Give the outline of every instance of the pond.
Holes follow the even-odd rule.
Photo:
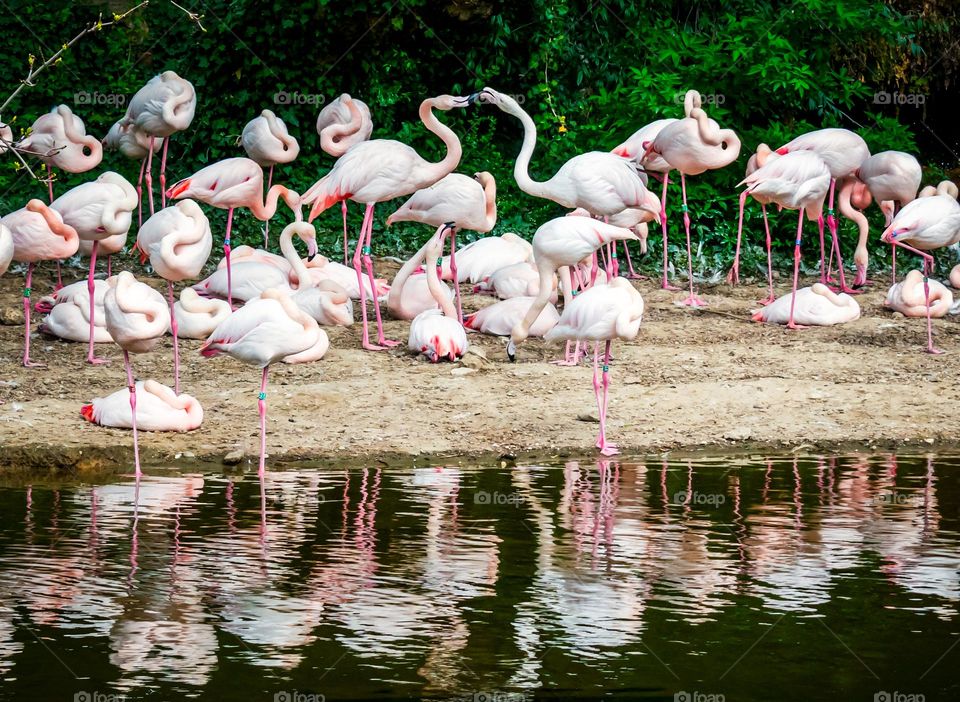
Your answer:
[[[103,484],[8,483],[0,487],[0,699],[87,702],[194,698],[272,702],[420,698],[491,701],[609,697],[697,702],[748,700],[960,700],[960,574],[960,456],[831,455],[562,462],[521,465],[277,469],[268,472],[264,508],[256,475],[228,475],[219,468],[147,470],[134,519],[134,482],[125,476]]]

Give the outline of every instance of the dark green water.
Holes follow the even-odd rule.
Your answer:
[[[341,699],[438,698],[482,702],[609,697],[697,702],[848,700],[907,702],[960,699],[960,522],[960,457],[859,456],[582,463],[475,468],[445,467],[270,471],[263,514],[257,478],[168,472],[143,483],[135,522],[132,481],[124,479],[105,485],[0,485],[0,699],[105,702],[184,699],[313,702]]]

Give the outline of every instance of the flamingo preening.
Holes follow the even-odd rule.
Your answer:
[[[266,187],[268,192],[272,185],[274,169],[276,165],[289,163],[296,159],[299,154],[299,145],[296,139],[289,134],[285,123],[270,110],[264,109],[260,115],[246,124],[241,135],[241,142],[248,156],[262,167],[270,167]],[[264,225],[264,249],[268,248],[269,219]]]

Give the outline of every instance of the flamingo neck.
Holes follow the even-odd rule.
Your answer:
[[[425,269],[430,267],[430,262],[425,260],[432,241],[432,237],[409,259],[403,265],[396,275],[391,286],[387,301],[388,308],[395,317],[406,319],[412,317],[411,310],[404,307],[402,294],[404,287],[413,273],[420,264],[424,263]]]
[[[521,190],[536,197],[551,199],[546,183],[535,181],[529,176],[529,165],[536,145],[537,135],[537,130],[531,116],[518,106],[509,105],[506,111],[519,119],[524,129],[524,136],[522,146],[514,167],[514,176],[518,186]]]
[[[302,212],[300,208],[299,195],[285,186],[278,184],[272,186],[267,193],[264,202],[254,201],[250,206],[250,210],[259,221],[266,221],[272,218],[276,212],[279,200],[281,196],[296,216],[296,221],[302,221]]]
[[[496,191],[496,185],[494,179],[490,177],[484,186],[485,210],[485,224],[489,232],[495,225],[497,220]]]
[[[284,258],[290,263],[298,282],[298,288],[310,287],[312,280],[308,268],[300,257],[293,244],[292,238],[294,233],[294,229],[291,225],[284,229],[279,238],[279,245]]]
[[[328,153],[341,153],[344,151],[338,142],[344,137],[358,133],[363,127],[363,116],[359,108],[353,100],[349,98],[342,101],[347,108],[351,119],[345,123],[336,123],[329,125],[320,132],[321,148]]]
[[[439,121],[433,111],[436,102],[436,98],[429,98],[421,103],[419,110],[419,116],[425,127],[440,138],[446,147],[447,151],[443,159],[436,163],[429,163],[424,170],[424,175],[433,182],[439,180],[451,172],[459,164],[462,154],[462,149],[460,141],[456,134],[447,126]]]
[[[437,271],[436,259],[442,251],[443,243],[445,239],[445,232],[446,226],[442,225],[438,231],[427,244],[425,266],[428,289],[444,315],[449,318],[458,319],[456,310],[449,296],[449,292],[440,281]]]

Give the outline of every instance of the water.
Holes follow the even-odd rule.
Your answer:
[[[0,699],[87,702],[185,699],[309,702],[339,699],[437,698],[491,701],[611,697],[699,702],[747,700],[959,700],[960,607],[960,457],[859,456],[571,463],[550,465],[270,471],[263,513],[256,478],[156,471],[141,487],[138,519],[134,521],[132,482],[124,477],[108,484],[21,484],[0,486]]]

